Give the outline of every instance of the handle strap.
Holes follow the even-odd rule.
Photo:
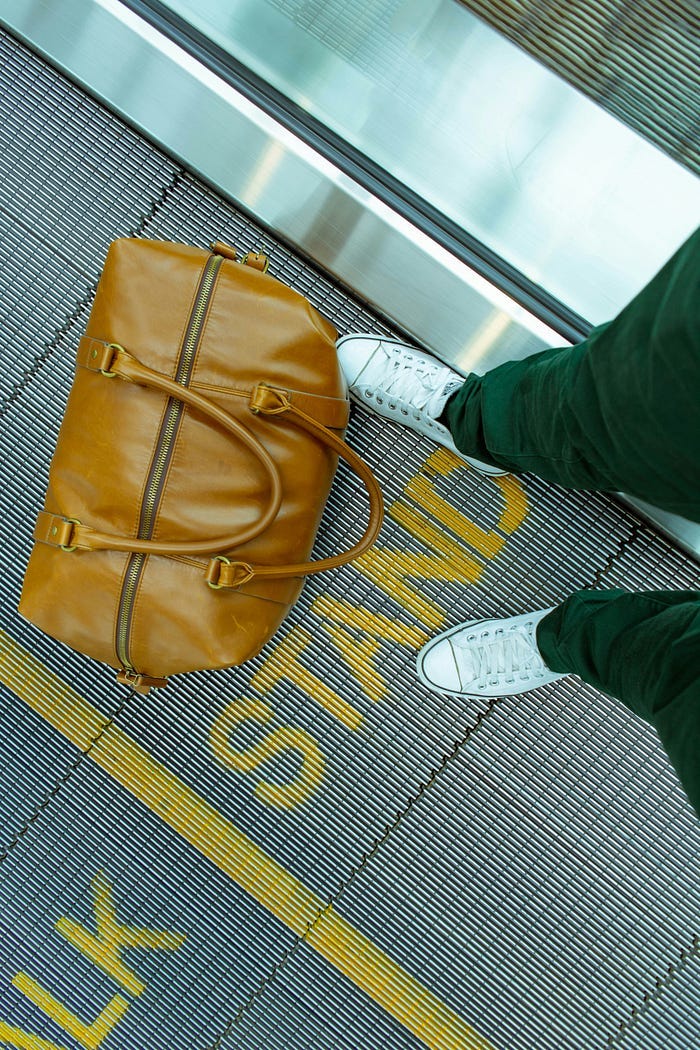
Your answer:
[[[251,413],[269,416],[285,416],[308,431],[342,458],[364,483],[369,499],[369,522],[361,539],[345,552],[322,560],[286,565],[264,566],[232,561],[218,553],[232,550],[260,534],[269,526],[278,513],[282,497],[281,482],[277,468],[263,445],[240,423],[208,398],[145,366],[120,346],[86,338],[81,343],[78,355],[79,364],[94,371],[158,390],[189,405],[241,440],[259,460],[267,473],[270,489],[267,507],[258,521],[236,535],[191,542],[167,542],[155,540],[142,540],[99,532],[74,520],[43,512],[39,514],[34,533],[35,539],[68,550],[112,550],[130,553],[158,554],[167,556],[216,555],[208,564],[205,575],[206,583],[215,588],[240,586],[255,576],[280,578],[313,574],[343,565],[360,556],[375,542],[383,521],[383,500],[380,488],[370,469],[358,455],[333,432],[292,402],[290,392],[260,383],[250,394],[249,405]]]
[[[185,403],[201,413],[241,441],[259,461],[267,476],[269,491],[264,509],[257,521],[237,533],[191,542],[173,542],[139,539],[100,532],[80,523],[43,512],[39,515],[34,534],[35,538],[61,547],[65,550],[111,550],[123,552],[165,555],[210,555],[225,550],[230,550],[251,540],[267,529],[277,515],[282,500],[282,487],[278,470],[266,449],[243,425],[212,401],[166,376],[145,366],[120,346],[89,340],[79,349],[78,364],[109,377],[118,377],[126,381],[158,390]]]
[[[360,478],[364,484],[369,498],[370,512],[368,525],[361,539],[346,552],[320,560],[287,565],[265,566],[230,560],[221,556],[211,559],[205,575],[207,583],[216,589],[239,587],[254,577],[281,578],[314,574],[341,566],[357,558],[373,545],[381,528],[383,517],[383,497],[378,483],[368,466],[346,443],[291,402],[286,391],[260,384],[253,391],[250,402],[251,412],[273,416],[285,416],[311,433],[338,454]]]

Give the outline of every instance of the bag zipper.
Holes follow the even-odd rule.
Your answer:
[[[182,401],[170,397],[166,410],[146,483],[141,509],[137,539],[152,539],[157,512],[163,495],[165,481],[185,407]],[[175,382],[187,387],[191,380],[195,358],[219,270],[224,260],[221,256],[211,255],[204,267],[180,351]],[[148,555],[140,553],[131,555],[125,576],[118,607],[115,644],[117,657],[126,671],[136,672],[130,660],[131,631],[136,593]]]

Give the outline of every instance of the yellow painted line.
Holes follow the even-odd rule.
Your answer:
[[[449,1007],[403,969],[188,786],[115,725],[104,730],[107,719],[35,657],[0,630],[0,680],[79,749],[86,751],[101,731],[105,733],[92,748],[89,757],[149,809],[297,935],[305,938],[322,956],[429,1047],[438,1050],[494,1050],[493,1046]]]

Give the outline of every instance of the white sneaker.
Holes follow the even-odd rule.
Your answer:
[[[508,618],[476,620],[462,624],[435,637],[417,655],[417,670],[419,679],[431,690],[446,694],[491,697],[501,697],[525,692],[566,676],[550,671],[545,664],[537,647],[535,629],[540,620],[550,612],[551,608]]]
[[[371,335],[353,334],[341,338],[337,344],[339,359],[352,398],[386,418],[406,425],[449,449],[481,473],[492,476],[501,476],[508,472],[468,456],[457,449],[448,428],[437,421],[448,399],[464,382],[463,378],[431,356],[397,340]]]

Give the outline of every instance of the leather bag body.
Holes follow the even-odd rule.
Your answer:
[[[233,250],[217,242],[210,253],[190,246],[123,238],[111,244],[85,334],[78,347],[76,371],[50,471],[45,505],[38,517],[20,605],[21,614],[51,636],[119,670],[121,680],[144,692],[176,673],[233,666],[252,658],[274,633],[300,593],[305,575],[346,562],[371,546],[382,521],[381,493],[369,470],[342,439],[350,407],[335,348],[336,330],[298,293],[262,271],[263,256],[238,263]],[[316,563],[308,560],[340,455],[362,477],[370,496],[370,521],[363,537],[349,552]]]

